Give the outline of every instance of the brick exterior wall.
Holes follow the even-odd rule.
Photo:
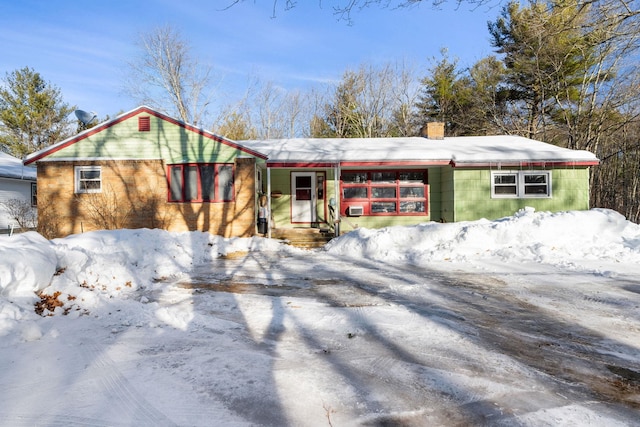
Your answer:
[[[168,203],[167,191],[166,164],[160,160],[84,161],[38,162],[38,201],[39,231],[47,238],[63,237],[72,234],[94,230],[109,229],[161,228],[170,231],[204,231],[227,237],[249,237],[255,235],[256,201],[255,178],[255,158],[237,158],[235,164],[235,200],[231,202],[201,203]],[[102,193],[75,194],[74,183],[74,166],[102,166]]]

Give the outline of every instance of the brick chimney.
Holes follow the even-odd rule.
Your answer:
[[[444,139],[444,122],[427,122],[421,129],[421,136],[431,139],[440,140]]]

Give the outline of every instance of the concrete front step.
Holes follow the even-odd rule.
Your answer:
[[[323,246],[334,237],[333,232],[327,229],[309,228],[299,228],[283,229],[271,229],[271,237],[277,239],[285,240],[290,245],[303,248],[318,248]]]

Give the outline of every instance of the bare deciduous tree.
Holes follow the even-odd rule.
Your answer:
[[[338,0],[333,2],[332,6],[332,10],[335,16],[344,21],[351,23],[353,13],[369,7],[376,7],[393,9],[410,7],[428,3],[435,7],[445,4],[449,0]],[[286,0],[282,2],[278,2],[278,0],[273,0],[272,9],[272,16],[276,17],[280,6],[283,11],[287,11],[296,7],[299,2],[296,0]],[[476,6],[489,3],[492,0],[450,0],[450,2],[459,5],[466,4]],[[247,0],[228,0],[228,5],[223,9],[228,9]],[[325,3],[320,0],[319,7],[322,7]]]
[[[211,68],[201,66],[197,60],[191,55],[191,47],[183,38],[179,31],[170,26],[158,27],[147,33],[142,33],[137,43],[140,55],[134,60],[129,62],[129,74],[125,80],[124,91],[139,102],[178,116],[185,122],[199,126],[205,118],[210,97]]]
[[[250,139],[259,138],[264,139],[301,137],[308,135],[309,112],[312,106],[308,101],[312,95],[296,90],[287,90],[270,81],[264,82],[256,78],[251,81],[245,94],[241,100],[224,108],[212,126],[214,132],[232,139]]]
[[[312,121],[313,136],[320,137],[382,137],[396,135],[410,124],[407,120],[413,106],[408,103],[416,99],[417,89],[411,83],[412,79],[410,70],[403,64],[388,63],[381,66],[361,65],[357,71],[348,71],[344,73],[342,80],[335,90],[332,98],[326,105],[323,112]]]
[[[31,205],[31,202],[23,199],[8,199],[0,203],[0,204],[11,218],[16,221],[21,230],[27,230],[35,227],[37,222],[37,212],[35,207]]]

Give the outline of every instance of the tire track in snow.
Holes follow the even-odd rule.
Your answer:
[[[97,379],[106,389],[109,401],[117,401],[122,407],[124,413],[131,416],[140,425],[167,426],[177,426],[167,416],[156,408],[138,391],[132,386],[125,376],[121,374],[115,362],[105,353],[104,349],[96,344],[86,344],[84,355],[89,361],[87,369],[91,371],[91,377]]]

